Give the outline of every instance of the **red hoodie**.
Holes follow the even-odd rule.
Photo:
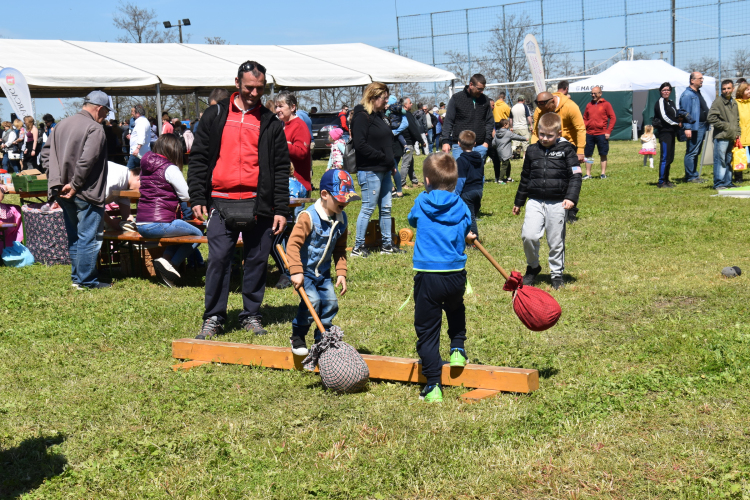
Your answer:
[[[586,107],[583,117],[586,128],[587,135],[602,135],[607,134],[611,135],[613,129],[615,125],[616,116],[610,103],[601,97],[597,103],[589,102]]]

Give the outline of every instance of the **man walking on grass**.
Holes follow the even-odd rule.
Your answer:
[[[489,105],[489,99],[484,94],[486,79],[482,74],[474,74],[463,90],[453,95],[449,101],[443,125],[442,138],[442,148],[444,152],[451,153],[456,160],[463,152],[458,142],[458,135],[465,130],[469,130],[475,133],[476,143],[473,150],[481,153],[483,165],[487,155],[488,146],[492,139],[492,134],[494,127],[494,121],[492,110]]]
[[[728,79],[721,82],[721,97],[713,101],[707,120],[714,128],[713,142],[714,148],[713,158],[714,162],[713,174],[714,180],[714,189],[718,190],[735,187],[732,181],[732,149],[736,140],[741,134],[739,126],[739,114],[737,102],[732,98],[733,86],[733,81]]]
[[[685,177],[685,182],[701,183],[705,182],[700,177],[697,168],[702,147],[703,140],[707,127],[707,121],[709,109],[700,91],[703,84],[703,75],[699,72],[691,72],[690,77],[690,86],[684,91],[680,97],[679,107],[689,113],[694,123],[683,122],[683,126],[686,139],[686,150],[684,159]]]
[[[519,96],[517,100],[517,104],[511,108],[510,121],[510,129],[516,134],[525,137],[528,141],[512,141],[512,149],[515,151],[519,144],[521,145],[524,156],[529,143],[528,140],[531,136],[530,131],[532,123],[532,114],[529,108],[525,103],[525,99],[523,96]]]
[[[72,286],[78,290],[108,288],[112,285],[98,281],[97,260],[102,241],[101,229],[106,195],[108,166],[106,138],[102,123],[110,111],[108,95],[100,91],[93,91],[85,97],[82,111],[61,121],[53,129],[41,153],[42,164],[48,173],[48,199],[56,199],[63,211],[72,270],[71,274]]]
[[[583,117],[586,129],[586,144],[584,149],[584,153],[586,165],[586,174],[583,180],[591,179],[591,170],[593,162],[594,145],[598,150],[601,162],[601,179],[606,179],[607,156],[609,149],[609,140],[616,121],[616,116],[610,103],[602,98],[602,91],[600,87],[596,86],[591,89],[591,96],[592,100],[587,105]]]
[[[187,178],[192,209],[196,217],[208,221],[207,235],[210,256],[205,281],[205,308],[202,328],[196,339],[208,339],[222,333],[226,321],[232,259],[240,232],[243,237],[244,274],[242,288],[243,311],[238,315],[242,328],[259,335],[267,334],[261,323],[260,307],[264,297],[268,260],[274,236],[284,231],[288,214],[290,158],[283,124],[274,113],[260,103],[266,84],[266,68],[254,61],[247,61],[240,66],[235,81],[238,91],[205,110],[198,127],[191,152]]]

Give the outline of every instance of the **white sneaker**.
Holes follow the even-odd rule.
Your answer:
[[[292,353],[297,356],[306,356],[310,353],[306,346],[305,340],[302,338],[292,336],[294,337],[290,337],[290,340],[292,348]]]

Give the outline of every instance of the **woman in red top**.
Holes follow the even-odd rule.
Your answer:
[[[311,139],[309,130],[304,121],[296,116],[297,106],[297,101],[294,95],[286,91],[282,91],[275,98],[275,109],[277,117],[284,123],[284,130],[287,140],[290,159],[294,169],[294,175],[306,189],[308,194],[313,190],[311,184],[312,166],[310,143]]]

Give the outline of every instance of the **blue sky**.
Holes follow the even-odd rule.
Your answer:
[[[362,42],[378,47],[397,46],[396,7],[399,15],[416,14],[457,8],[456,2],[445,0],[387,0],[335,2],[323,2],[288,0],[283,2],[263,1],[239,2],[211,2],[192,0],[133,0],[138,7],[153,9],[160,20],[175,23],[178,19],[189,18],[192,25],[184,29],[183,34],[192,36],[190,43],[204,43],[204,37],[220,36],[233,44],[304,44]],[[121,33],[113,26],[112,19],[116,12],[117,1],[78,0],[66,2],[45,0],[37,0],[31,3],[7,2],[3,3],[3,21],[0,25],[0,35],[5,38],[44,39],[59,39],[114,42]],[[36,99],[36,114],[49,112],[56,116],[63,115],[63,107],[57,99]],[[497,4],[497,1],[464,0],[460,6],[466,8]],[[1,100],[3,118],[9,116],[10,108],[4,96]],[[31,21],[17,24],[7,21],[13,19]]]

